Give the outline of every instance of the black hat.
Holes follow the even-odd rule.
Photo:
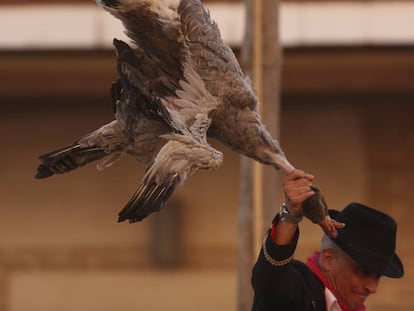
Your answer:
[[[338,229],[338,236],[331,239],[352,258],[359,264],[364,267],[379,274],[394,278],[399,278],[403,276],[404,272],[403,266],[399,258],[395,253],[396,237],[397,225],[394,219],[384,213],[366,206],[359,203],[351,203],[344,208],[342,212],[333,210],[329,210],[330,217],[340,222],[345,223],[345,227]]]

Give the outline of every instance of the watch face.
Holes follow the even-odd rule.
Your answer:
[[[286,205],[284,204],[283,204],[279,213],[280,221],[290,222],[293,223],[297,224],[302,221],[303,217],[297,217],[290,215]]]

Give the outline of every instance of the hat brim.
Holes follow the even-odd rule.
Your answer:
[[[393,278],[401,278],[404,274],[404,269],[401,261],[397,254],[394,253],[393,257],[388,266],[384,268],[378,269],[373,269],[372,271],[381,275]],[[341,230],[338,230],[338,237],[334,238],[331,238],[334,242],[336,244],[347,253],[350,257],[363,266],[370,268],[371,265],[369,263],[365,263],[363,259],[363,255],[347,247],[347,243],[341,237]],[[328,213],[331,218],[336,220],[341,213],[341,212],[336,210],[329,210]]]
[[[388,277],[395,278],[401,278],[404,274],[404,269],[401,261],[397,254],[394,254],[394,256],[389,266],[381,274]]]

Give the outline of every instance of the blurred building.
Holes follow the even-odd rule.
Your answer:
[[[172,198],[161,212],[138,224],[117,224],[117,214],[138,186],[145,168],[131,159],[125,158],[101,173],[91,164],[78,171],[44,180],[34,180],[39,155],[65,145],[114,118],[108,88],[116,78],[115,55],[111,42],[113,37],[123,37],[121,25],[89,0],[0,0],[0,131],[2,139],[0,158],[0,311],[97,310],[181,310],[216,311],[236,309],[237,274],[236,242],[239,196],[239,155],[215,143],[225,156],[224,165],[217,171],[196,173]],[[284,55],[282,71],[281,143],[291,163],[314,174],[331,208],[340,209],[350,201],[359,201],[390,213],[399,223],[397,250],[406,267],[406,276],[401,280],[383,279],[377,295],[370,298],[368,305],[372,311],[408,311],[414,309],[414,246],[411,242],[413,217],[412,211],[414,172],[411,161],[414,156],[414,31],[414,3],[410,1],[298,1],[282,1],[280,31]],[[244,27],[244,6],[242,1],[211,1],[204,1],[219,25],[224,38],[238,54],[243,43]],[[304,259],[319,243],[320,229],[304,221],[297,258]]]

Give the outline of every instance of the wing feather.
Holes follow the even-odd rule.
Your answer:
[[[160,136],[170,141],[161,149],[149,167],[140,186],[124,208],[119,214],[119,221],[128,220],[131,222],[139,221],[143,219],[153,212],[159,211],[164,203],[172,194],[178,185],[183,183],[194,173],[199,169],[214,169],[218,167],[222,164],[222,154],[207,144],[199,142],[190,136],[175,134],[167,134]]]
[[[222,102],[240,106],[249,105],[252,110],[256,109],[257,103],[256,97],[252,87],[250,79],[244,75],[238,62],[233,52],[229,46],[223,42],[217,24],[212,20],[210,15],[199,1],[183,0],[179,10],[181,16],[182,28],[182,32],[186,34],[188,38],[187,42],[191,57],[191,61],[195,69],[205,83],[207,90],[213,95],[219,97]]]

